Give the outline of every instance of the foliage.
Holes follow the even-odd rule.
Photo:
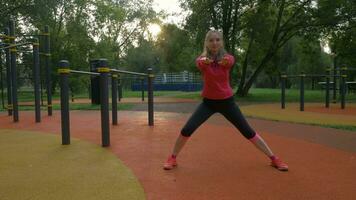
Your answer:
[[[45,25],[49,25],[51,36],[51,47],[52,85],[54,90],[58,85],[57,64],[59,60],[66,59],[70,61],[70,68],[78,70],[89,70],[89,60],[99,58],[107,58],[111,67],[128,69],[134,71],[145,72],[147,67],[154,66],[155,73],[162,72],[197,71],[195,64],[195,59],[201,52],[205,33],[210,29],[220,29],[224,34],[226,49],[235,56],[237,61],[231,74],[233,86],[237,86],[236,93],[241,96],[246,96],[250,88],[254,86],[263,87],[278,87],[280,72],[298,73],[302,71],[309,73],[319,73],[324,71],[326,67],[332,66],[332,57],[324,53],[320,44],[329,44],[332,52],[335,56],[335,63],[337,67],[356,67],[356,58],[353,54],[356,50],[356,2],[352,0],[190,0],[181,0],[182,7],[188,14],[184,28],[173,24],[162,24],[163,14],[154,12],[151,0],[60,0],[56,1],[42,0],[1,0],[0,5],[0,28],[6,27],[10,18],[16,21],[17,25],[16,33],[18,37],[16,42],[25,41],[31,38],[19,36],[23,34],[34,34],[42,32]],[[25,85],[31,83],[32,71],[31,64],[32,60],[31,55],[18,54],[18,62],[26,65],[19,70],[22,77],[27,77],[30,81],[21,80],[19,85]],[[76,77],[71,79],[71,86],[74,92],[85,90],[88,83],[88,77]],[[161,24],[161,32],[156,38],[149,34],[148,28],[151,23]],[[356,71],[348,77],[351,81],[356,75]],[[45,70],[42,64],[42,75]]]
[[[280,53],[281,48],[289,41],[295,37],[305,38],[305,45],[310,45],[315,46],[315,42],[324,38],[328,32],[333,32],[341,27],[346,27],[348,30],[351,26],[351,21],[355,21],[355,2],[350,0],[343,0],[333,1],[321,0],[317,1],[309,0],[231,0],[226,1],[220,0],[181,0],[182,3],[185,8],[191,10],[191,14],[188,16],[186,28],[195,33],[195,37],[197,41],[203,41],[204,34],[209,29],[214,29],[221,30],[224,34],[227,50],[236,56],[241,63],[238,63],[239,71],[231,74],[235,77],[239,73],[239,83],[236,93],[241,96],[245,96],[262,72],[269,73],[278,69],[278,65],[272,66],[270,64],[276,61]],[[315,61],[309,57],[305,60],[300,61],[310,64]],[[314,54],[319,57],[323,55],[319,51]]]

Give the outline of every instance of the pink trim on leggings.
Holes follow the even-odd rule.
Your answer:
[[[186,136],[182,134],[180,135],[186,139],[190,138],[190,136]]]
[[[249,139],[252,143],[256,143],[256,141],[260,139],[260,137],[258,133],[256,133],[254,137]]]

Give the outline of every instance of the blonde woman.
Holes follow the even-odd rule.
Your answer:
[[[232,89],[229,83],[229,72],[234,63],[234,57],[225,51],[223,41],[223,36],[221,32],[213,30],[211,30],[206,34],[203,53],[196,60],[197,66],[202,73],[204,81],[204,85],[202,93],[203,100],[182,129],[180,134],[177,139],[171,155],[169,157],[163,166],[165,170],[170,170],[177,166],[177,156],[195,130],[212,115],[217,112],[221,113],[229,121],[242,133],[244,137],[251,141],[254,145],[271,159],[271,166],[272,166],[281,171],[288,171],[288,166],[275,156],[262,137],[251,128],[238,107],[234,100]]]

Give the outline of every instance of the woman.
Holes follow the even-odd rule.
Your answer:
[[[172,153],[164,164],[164,169],[169,170],[177,166],[176,157],[194,131],[214,113],[219,112],[237,128],[242,133],[244,137],[251,141],[254,145],[271,159],[271,165],[277,169],[283,171],[288,171],[288,166],[273,154],[271,150],[262,138],[248,124],[234,100],[232,89],[229,84],[229,72],[234,63],[234,57],[225,51],[223,43],[223,36],[221,32],[213,30],[211,30],[206,34],[203,53],[196,60],[197,66],[202,73],[204,81],[204,85],[202,93],[203,101],[192,115],[183,128],[177,139]]]

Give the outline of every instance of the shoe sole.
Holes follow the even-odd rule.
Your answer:
[[[164,170],[170,170],[174,169],[177,165],[173,165],[172,167],[163,167]]]
[[[278,168],[277,166],[271,165],[273,167],[280,171],[288,171],[288,168]]]

